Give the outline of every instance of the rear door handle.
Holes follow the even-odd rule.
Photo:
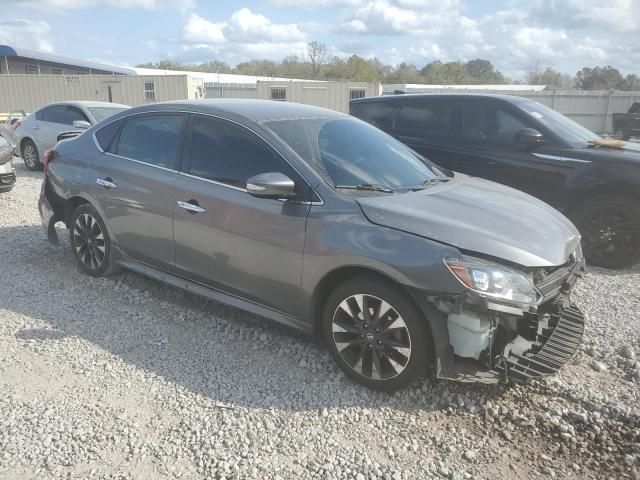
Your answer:
[[[200,206],[197,201],[192,199],[187,202],[183,201],[177,201],[177,205],[192,214],[205,213],[206,209]]]
[[[118,185],[114,183],[112,179],[109,177],[107,177],[103,179],[100,178],[96,179],[96,183],[106,188],[107,189],[117,188]]]

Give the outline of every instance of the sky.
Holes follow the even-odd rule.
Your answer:
[[[640,73],[640,0],[255,0],[0,0],[0,44],[45,51],[60,55],[118,65],[131,65],[170,59],[186,64],[220,59],[232,65],[255,58],[278,60],[292,54],[303,56],[307,42],[315,40],[327,45],[329,55],[376,57],[389,64],[412,63],[420,68],[433,60],[462,61],[480,57],[492,61],[499,70],[515,79],[522,79],[526,71],[537,65],[572,74],[584,66],[611,65],[625,73]]]

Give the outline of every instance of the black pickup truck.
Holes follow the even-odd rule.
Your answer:
[[[627,140],[633,136],[640,136],[640,102],[634,102],[627,113],[613,113],[612,118],[613,128],[617,139]]]

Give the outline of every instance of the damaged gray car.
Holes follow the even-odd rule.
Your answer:
[[[125,268],[268,318],[321,338],[340,368],[352,379],[371,388],[390,391],[402,388],[425,376],[486,381],[508,378],[522,381],[555,373],[573,356],[582,338],[584,317],[570,299],[571,288],[585,270],[578,232],[569,220],[545,203],[511,188],[439,168],[387,134],[355,118],[329,110],[290,103],[250,100],[218,100],[156,104],[128,110],[90,128],[79,137],[61,142],[45,156],[46,173],[38,206],[50,241],[57,242],[56,222],[64,222],[70,233],[71,250],[80,269],[89,275],[105,275]]]

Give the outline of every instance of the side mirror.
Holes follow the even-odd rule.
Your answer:
[[[540,145],[546,142],[541,132],[537,130],[529,128],[525,128],[516,132],[514,137],[516,142],[520,144],[532,147]]]
[[[255,175],[247,180],[246,187],[248,193],[255,197],[262,198],[270,198],[277,199],[290,198],[294,196],[294,191],[295,185],[294,181],[282,173],[273,172]]]
[[[75,120],[77,121],[73,121],[73,127],[79,129],[85,130],[91,127],[91,125],[89,122],[82,120]]]

